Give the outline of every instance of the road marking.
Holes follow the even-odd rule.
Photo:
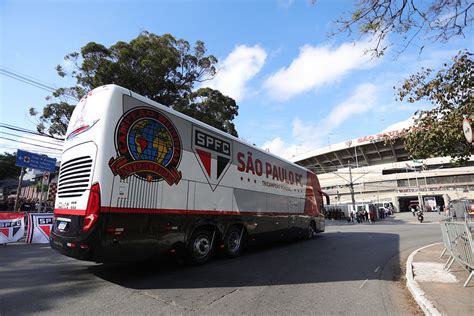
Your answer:
[[[362,284],[360,287],[361,289],[368,281],[368,279],[366,279]]]
[[[379,271],[380,267],[381,266],[377,266],[377,268],[373,271],[376,273]]]

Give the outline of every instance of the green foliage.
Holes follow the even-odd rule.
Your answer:
[[[207,55],[205,46],[202,41],[197,41],[193,47],[186,41],[181,39],[175,39],[170,33],[160,36],[147,32],[142,32],[128,43],[120,41],[109,47],[93,42],[89,42],[78,52],[71,53],[65,56],[65,60],[74,65],[74,69],[69,73],[59,64],[56,68],[58,75],[62,77],[70,76],[76,80],[76,87],[60,88],[53,93],[53,97],[60,98],[73,98],[78,100],[89,91],[99,86],[107,84],[116,84],[127,88],[160,103],[173,108],[205,122],[219,129],[232,133],[236,135],[235,127],[231,121],[236,117],[238,108],[233,100],[212,89],[207,89],[204,94],[205,102],[194,103],[201,92],[193,92],[197,84],[206,80],[212,79],[216,72],[217,59],[212,55]],[[38,130],[42,132],[46,131],[51,134],[64,135],[71,114],[69,110],[74,108],[65,102],[48,104],[43,110],[43,114],[39,119]],[[30,109],[30,115],[37,116],[36,110]]]
[[[37,192],[41,192],[42,189],[43,191],[44,192],[48,192],[49,185],[48,187],[48,185],[44,185],[42,180],[35,182],[35,186],[37,190]]]
[[[4,154],[0,154],[0,180],[2,179],[13,178],[18,178],[21,168],[16,166],[15,165],[16,159],[16,155],[14,154],[7,153],[5,152]]]
[[[389,46],[396,46],[399,54],[411,45],[419,46],[420,52],[424,47],[422,43],[426,41],[445,42],[456,36],[465,36],[464,29],[472,26],[473,17],[471,11],[474,6],[470,0],[433,0],[429,1],[415,0],[360,0],[354,3],[354,8],[335,22],[338,32],[352,34],[354,27],[360,34],[367,34],[372,36],[374,45],[370,50],[375,57],[381,57]]]
[[[466,51],[461,51],[454,57],[452,65],[445,64],[443,68],[432,77],[433,69],[425,69],[407,79],[398,90],[398,96],[400,100],[406,100],[411,103],[423,100],[429,100],[433,106],[430,110],[420,110],[416,112],[415,125],[403,138],[406,147],[412,158],[417,159],[422,158],[452,156],[452,162],[459,165],[465,163],[473,152],[473,148],[465,139],[462,128],[462,120],[474,113],[474,64],[471,58],[472,54]]]
[[[202,88],[194,92],[190,93],[175,109],[183,113],[199,120],[237,137],[238,135],[234,125],[232,121],[238,113],[238,106],[232,98],[223,95],[219,91],[208,88]]]
[[[52,135],[65,135],[70,118],[75,107],[65,102],[61,102],[59,103],[53,103],[47,104],[44,108],[37,125],[37,129],[39,133]],[[29,112],[31,116],[37,116],[38,112],[34,108],[30,108]]]

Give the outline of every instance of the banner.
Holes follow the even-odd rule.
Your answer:
[[[4,244],[18,241],[20,239],[24,236],[25,228],[24,217],[24,213],[0,212],[0,244]]]
[[[26,243],[49,243],[49,238],[53,223],[53,219],[54,213],[29,213],[27,238],[26,239]]]

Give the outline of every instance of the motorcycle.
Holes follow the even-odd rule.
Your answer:
[[[424,219],[423,213],[422,212],[418,212],[417,214],[417,218],[420,223],[422,223]]]

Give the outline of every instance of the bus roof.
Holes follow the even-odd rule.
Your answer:
[[[94,90],[99,89],[107,88],[111,89],[111,93],[114,93],[118,92],[124,94],[128,94],[134,98],[153,105],[159,108],[164,111],[174,115],[191,122],[197,125],[204,126],[209,129],[213,132],[232,139],[233,140],[242,143],[255,149],[265,154],[306,171],[313,173],[313,172],[304,167],[296,164],[288,160],[274,154],[266,151],[256,146],[234,136],[193,118],[175,110],[150,99],[128,89],[114,84],[110,84],[95,88],[91,91],[93,93]]]

